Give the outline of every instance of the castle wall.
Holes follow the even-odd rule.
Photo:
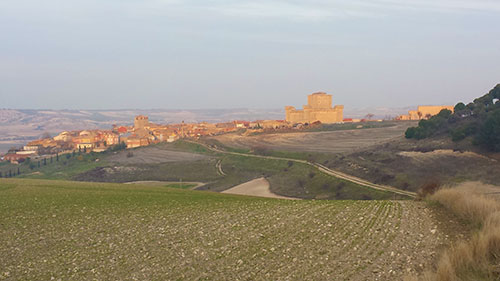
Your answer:
[[[438,114],[441,110],[446,109],[447,109],[453,112],[454,111],[454,107],[452,106],[419,106],[418,109],[419,112],[421,112],[423,117],[427,116],[428,115],[433,116]]]
[[[455,107],[451,106],[418,106],[418,110],[410,110],[407,115],[403,115],[399,116],[398,120],[416,120],[427,119],[429,116],[433,116],[438,114],[441,110],[446,109],[447,109],[453,112]]]

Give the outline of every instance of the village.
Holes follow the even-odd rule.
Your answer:
[[[378,119],[372,119],[369,115],[364,119],[344,118],[343,113],[344,105],[332,105],[332,96],[323,92],[318,92],[308,95],[308,104],[303,106],[303,110],[297,110],[291,106],[285,107],[285,120],[270,120],[244,121],[238,120],[222,123],[211,123],[205,122],[162,125],[150,122],[148,116],[140,115],[135,117],[133,126],[125,126],[115,125],[109,130],[86,130],[64,131],[53,137],[48,135],[28,143],[21,148],[11,148],[7,154],[0,156],[0,160],[17,164],[22,163],[29,158],[45,158],[77,151],[81,153],[102,152],[112,149],[130,149],[165,142],[174,142],[180,139],[198,139],[205,136],[213,136],[236,132],[240,132],[245,135],[267,132],[275,132],[295,130],[299,131],[324,124],[333,124],[363,122],[382,122]],[[427,119],[437,114],[443,109],[453,110],[453,106],[419,106],[416,111],[409,111],[409,115],[402,115],[394,119],[403,121]]]

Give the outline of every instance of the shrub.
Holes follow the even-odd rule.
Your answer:
[[[433,180],[424,184],[418,189],[417,196],[420,199],[424,199],[431,195],[432,195],[438,190],[441,185],[438,181]]]
[[[480,231],[474,234],[470,239],[458,242],[452,247],[443,253],[434,272],[427,272],[419,279],[413,277],[405,280],[421,280],[437,281],[448,280],[452,281],[457,280],[498,280],[499,274],[498,264],[500,264],[500,203],[492,198],[487,198],[482,190],[484,187],[477,183],[472,185],[463,184],[462,186],[454,188],[447,188],[441,189],[431,196],[430,200],[438,202],[446,208],[480,228]]]

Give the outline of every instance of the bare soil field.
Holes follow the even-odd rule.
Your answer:
[[[396,126],[377,128],[316,132],[281,133],[256,135],[254,136],[245,136],[234,134],[229,134],[213,137],[223,144],[230,147],[249,149],[256,147],[262,147],[274,150],[299,151],[316,152],[342,153],[384,142],[396,138],[401,138],[406,130],[413,123],[402,122],[395,125]]]
[[[21,180],[1,179],[0,187],[0,280],[402,280],[405,275],[412,275],[433,264],[440,252],[459,236],[460,225],[439,211],[430,208],[423,202],[405,201],[342,201],[280,200],[148,186],[35,180]]]
[[[172,162],[187,161],[193,161],[204,160],[209,158],[203,155],[193,153],[169,150],[162,149],[157,147],[145,147],[145,148],[123,151],[120,152],[107,158],[108,162],[113,162],[121,164],[152,164]]]
[[[275,194],[270,191],[270,185],[268,181],[264,178],[258,178],[231,188],[221,192],[224,193],[242,195],[254,196],[261,197],[281,199],[288,199],[297,200],[297,198],[288,197],[282,196]]]

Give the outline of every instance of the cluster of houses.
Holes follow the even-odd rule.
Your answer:
[[[48,137],[33,141],[19,149],[12,149],[0,159],[16,163],[22,162],[28,158],[44,155],[51,155],[69,153],[75,151],[92,152],[102,152],[117,145],[128,148],[135,148],[161,142],[173,142],[181,138],[199,138],[203,136],[211,136],[233,132],[240,130],[245,130],[246,134],[251,134],[256,132],[281,130],[300,129],[306,126],[312,126],[323,123],[331,123],[327,117],[324,121],[320,118],[335,113],[335,121],[340,120],[344,123],[371,121],[383,121],[381,120],[371,120],[371,116],[367,119],[358,119],[344,118],[336,113],[328,111],[331,104],[331,96],[323,93],[310,94],[309,102],[315,106],[306,106],[306,109],[315,108],[309,113],[319,115],[310,120],[317,120],[313,122],[295,122],[283,120],[262,120],[251,122],[238,120],[224,123],[185,123],[166,125],[150,123],[148,117],[141,115],[135,117],[134,126],[113,126],[112,130],[99,130],[65,131],[54,137]],[[408,115],[402,115],[396,120],[418,120],[432,116],[444,109],[454,110],[452,106],[419,106],[418,111],[410,111]],[[321,113],[323,103],[328,110],[327,115]],[[287,112],[287,119],[289,119],[291,113]]]
[[[54,137],[49,137],[32,141],[23,147],[18,149],[12,149],[1,159],[15,163],[20,163],[24,161],[28,158],[44,155],[49,155],[69,153],[74,151],[91,152],[102,152],[114,146],[119,145],[128,148],[133,148],[150,145],[161,142],[173,142],[181,138],[199,138],[203,136],[211,136],[238,131],[245,128],[248,132],[255,132],[272,129],[293,128],[291,124],[283,120],[262,120],[253,122],[243,121],[236,121],[216,124],[204,122],[200,123],[184,123],[168,125],[161,125],[149,122],[149,117],[141,115],[135,117],[134,126],[113,126],[112,130],[98,130],[66,131],[61,133]]]

